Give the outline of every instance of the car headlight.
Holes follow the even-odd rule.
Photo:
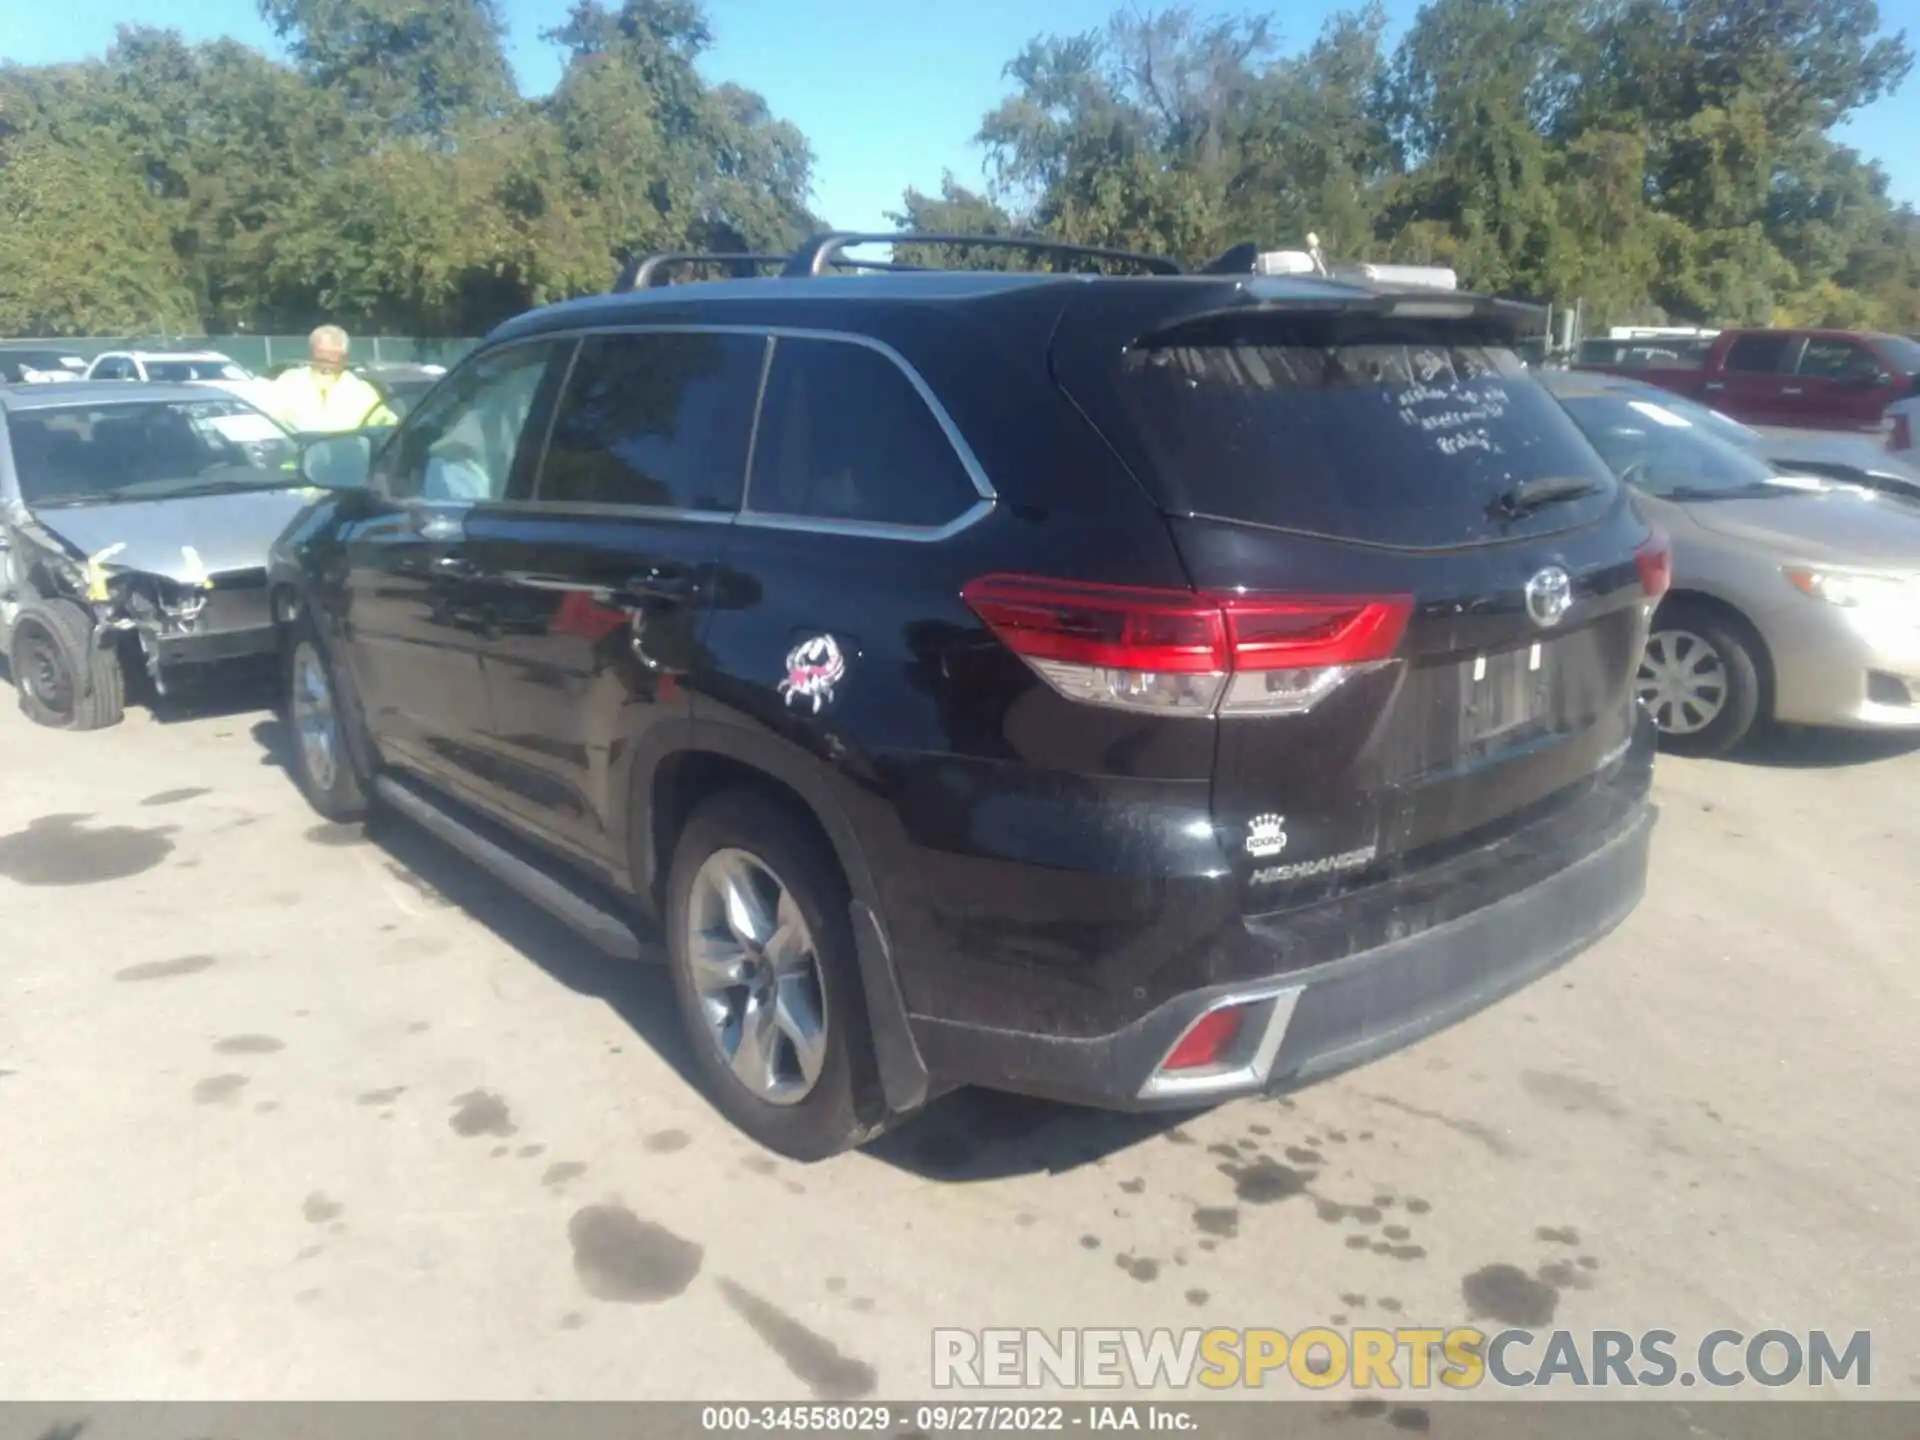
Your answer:
[[[1901,577],[1859,572],[1831,571],[1806,568],[1788,568],[1783,572],[1790,583],[1807,595],[1834,605],[1865,610],[1911,612],[1920,606],[1920,587]]]

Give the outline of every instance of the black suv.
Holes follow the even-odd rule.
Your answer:
[[[1643,891],[1650,831],[1651,728],[1632,695],[1648,612],[1668,578],[1668,551],[1570,420],[1512,356],[1519,306],[1446,290],[1257,271],[1250,246],[1193,275],[1158,257],[1090,256],[1150,273],[828,273],[854,237],[815,238],[775,276],[660,286],[650,266],[614,293],[534,311],[493,332],[371,455],[371,473],[306,513],[276,547],[276,610],[288,627],[289,711],[299,783],[322,814],[349,820],[375,798],[411,815],[614,947],[635,948],[624,910],[660,924],[684,1020],[712,1099],[757,1141],[801,1159],[853,1146],[946,1088],[970,1083],[1113,1107],[1182,1107],[1309,1081],[1407,1043],[1552,969],[1622,920]],[[309,474],[337,484],[370,442],[339,436],[308,452]]]

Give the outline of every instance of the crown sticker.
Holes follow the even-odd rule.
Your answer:
[[[1286,848],[1288,841],[1284,828],[1284,816],[1277,814],[1267,813],[1254,816],[1249,823],[1245,846],[1247,853],[1255,857],[1268,857],[1279,854]]]

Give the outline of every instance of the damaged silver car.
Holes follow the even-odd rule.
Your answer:
[[[0,641],[25,715],[49,727],[86,730],[112,726],[122,717],[130,676],[144,675],[159,696],[220,664],[274,655],[279,642],[266,599],[267,548],[313,494],[296,467],[297,443],[280,425],[245,401],[196,386],[76,383],[0,391]]]

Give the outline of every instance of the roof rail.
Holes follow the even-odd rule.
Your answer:
[[[618,293],[647,288],[659,282],[654,277],[669,266],[681,264],[724,264],[769,266],[786,264],[789,257],[783,254],[744,252],[662,252],[629,262],[623,269],[612,288]]]
[[[989,246],[1131,262],[1157,275],[1180,275],[1184,269],[1171,258],[1114,248],[1073,244],[1033,237],[907,232],[826,232],[809,237],[788,259],[783,275],[801,278],[817,276],[826,268],[839,262],[838,251],[857,244]],[[893,268],[876,264],[870,268]]]

